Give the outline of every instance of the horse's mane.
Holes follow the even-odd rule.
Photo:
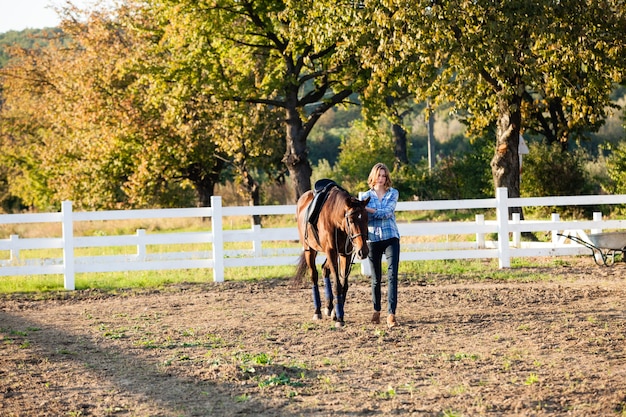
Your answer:
[[[341,214],[338,216],[325,216],[323,219],[320,215],[318,222],[324,220],[328,222],[334,222],[338,220],[343,221],[345,212],[344,210],[347,200],[351,197],[350,193],[346,190],[339,186],[331,188],[328,198],[325,203],[326,207],[325,208],[326,213]]]

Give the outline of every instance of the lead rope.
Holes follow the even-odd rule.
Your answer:
[[[350,265],[354,264],[355,252],[355,246],[352,240],[359,235],[353,237],[350,233],[350,226],[349,213],[346,213],[344,217],[345,219],[347,232],[346,233],[347,238],[345,242],[344,252],[346,255],[350,255]],[[337,246],[338,237],[337,233],[339,232],[335,228],[335,246]],[[352,250],[348,251],[349,244],[353,245],[352,246]],[[350,270],[347,274],[349,275]],[[351,271],[351,266],[350,269]]]
[[[347,237],[345,247],[345,254],[350,256],[350,262],[344,279],[347,279],[350,274],[352,266],[354,262],[355,255],[354,244],[352,244],[352,250],[348,253],[348,239],[352,243],[352,238],[349,233],[345,233]],[[338,230],[339,229],[335,228],[335,246],[337,246],[338,240]],[[340,267],[340,255],[338,251],[336,262],[337,266]],[[348,221],[347,216],[346,217],[346,221]]]

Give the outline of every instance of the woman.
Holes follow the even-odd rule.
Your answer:
[[[374,312],[371,321],[376,324],[380,323],[382,266],[382,256],[385,255],[388,266],[387,271],[387,288],[388,310],[387,324],[390,328],[398,325],[396,318],[398,270],[400,251],[400,237],[395,218],[395,210],[399,194],[392,186],[389,169],[382,163],[377,163],[371,170],[368,179],[369,190],[362,195],[362,199],[371,198],[365,210],[369,213],[368,229],[369,265],[370,263],[372,297]]]

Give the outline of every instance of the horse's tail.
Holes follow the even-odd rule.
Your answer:
[[[303,251],[298,260],[295,274],[291,281],[292,281],[292,286],[296,287],[301,287],[305,282],[305,277],[307,273],[308,267],[305,256],[305,252]]]

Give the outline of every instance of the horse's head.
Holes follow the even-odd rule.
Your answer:
[[[369,251],[367,244],[368,228],[368,214],[365,208],[370,199],[369,197],[363,201],[351,196],[348,200],[348,207],[345,214],[347,226],[347,231],[348,237],[358,257],[361,259],[367,258]]]

